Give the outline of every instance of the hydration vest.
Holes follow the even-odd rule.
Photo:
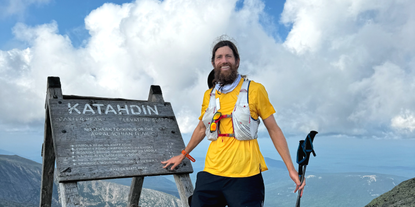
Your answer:
[[[250,81],[251,80],[245,79],[244,80],[236,102],[234,109],[231,114],[233,134],[222,134],[219,132],[219,126],[215,132],[210,132],[210,124],[212,121],[214,115],[217,111],[216,102],[216,90],[217,89],[213,88],[210,95],[209,105],[204,114],[202,121],[206,127],[206,131],[205,133],[208,140],[213,141],[217,140],[218,136],[234,137],[238,140],[250,140],[258,138],[258,127],[260,123],[259,118],[255,120],[251,117],[250,112],[249,105],[248,92]]]

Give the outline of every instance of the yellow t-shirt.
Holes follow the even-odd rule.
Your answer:
[[[207,152],[204,171],[208,172],[215,175],[227,177],[249,177],[258,174],[263,171],[268,170],[263,157],[260,151],[257,139],[242,141],[238,140],[233,137],[220,137],[216,141],[212,141]],[[251,81],[249,87],[249,94],[248,94],[251,117],[255,119],[261,118],[266,119],[275,112],[275,110],[269,101],[267,92],[262,84]],[[219,98],[220,102],[220,109],[217,110],[223,114],[231,114],[235,106],[243,81],[242,78],[238,85],[232,92],[225,94],[216,92],[216,98]],[[233,133],[231,118],[220,119],[219,129],[222,134],[228,134]],[[211,88],[205,92],[202,107],[202,112],[199,118],[201,120],[209,104]]]

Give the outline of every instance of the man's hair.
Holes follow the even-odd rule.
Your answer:
[[[215,44],[215,45],[212,50],[212,56],[211,61],[214,62],[215,58],[215,54],[218,49],[222,47],[227,46],[233,51],[233,55],[234,55],[236,61],[240,60],[239,54],[237,48],[234,43],[228,40],[222,40]]]

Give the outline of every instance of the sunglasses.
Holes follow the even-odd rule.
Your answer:
[[[221,112],[216,112],[213,117],[212,120],[212,121],[210,125],[210,131],[211,133],[216,131],[218,127],[219,123],[219,121],[223,118],[229,118],[232,116],[230,115],[222,115]]]

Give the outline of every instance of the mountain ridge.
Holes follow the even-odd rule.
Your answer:
[[[365,205],[375,198],[390,190],[403,181],[409,179],[403,177],[383,174],[355,172],[349,173],[320,173],[311,171],[307,171],[306,178],[307,185],[301,203],[307,207],[327,206],[352,207]],[[40,189],[41,164],[15,155],[0,155],[0,206],[38,206]],[[289,177],[286,169],[282,161],[265,158],[268,166],[269,170],[262,173],[264,178],[266,190],[265,207],[277,206],[293,206],[296,200],[297,194],[293,193],[295,186]],[[98,207],[105,206],[125,206],[131,181],[127,182],[123,185],[107,182],[111,180],[101,180],[97,181],[90,181],[78,182],[78,187],[83,203],[88,206]],[[176,206],[180,205],[180,200],[171,193],[169,195],[159,191],[143,188],[140,204],[142,207],[149,206]],[[159,188],[163,187],[167,182],[171,186],[163,190],[168,191],[173,189],[175,185],[171,180],[162,177],[156,176]],[[57,185],[54,183],[54,190],[52,206],[60,206],[58,202]],[[195,172],[203,169],[203,161],[194,166]],[[197,173],[192,173],[190,177],[194,180]],[[147,176],[144,180],[151,180]]]
[[[412,178],[402,182],[391,190],[385,193],[374,199],[368,204],[364,207],[415,207],[415,178]]]
[[[39,206],[40,198],[40,186],[42,169],[42,165],[38,163],[16,155],[0,155],[0,206],[14,207],[19,206],[31,207],[34,206]],[[95,181],[88,181],[78,182],[78,191],[81,198],[81,202],[85,206],[101,207],[108,206],[126,206],[130,188],[125,186],[100,180]],[[143,207],[162,206],[177,207],[182,204],[179,199],[172,195],[154,190],[143,188],[141,194],[139,205]],[[57,183],[55,182],[53,187],[52,202],[52,207],[60,207],[57,189]]]

